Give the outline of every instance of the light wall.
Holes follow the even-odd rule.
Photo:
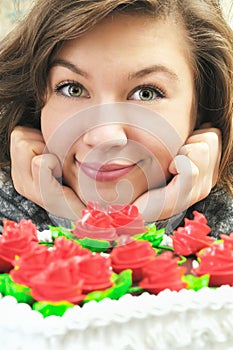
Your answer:
[[[33,4],[33,0],[0,0],[0,39],[10,31],[21,17],[26,14],[28,10]],[[221,0],[223,5],[223,7],[226,17],[230,23],[233,29],[233,0]],[[230,12],[230,8],[231,6],[231,10]]]

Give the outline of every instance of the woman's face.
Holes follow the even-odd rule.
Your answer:
[[[157,20],[146,16],[132,15],[118,15],[107,18],[91,31],[76,39],[65,43],[53,59],[48,79],[48,93],[41,115],[42,134],[50,152],[57,155],[62,165],[64,183],[73,189],[83,202],[94,200],[102,202],[131,203],[143,193],[152,188],[163,186],[170,177],[168,169],[172,159],[193,129],[196,117],[195,110],[194,76],[190,60],[190,51],[181,25],[168,20]]]

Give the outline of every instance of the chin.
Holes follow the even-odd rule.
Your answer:
[[[103,205],[110,204],[132,204],[142,193],[141,194],[137,194],[131,191],[126,192],[118,188],[119,189],[115,188],[117,189],[113,191],[106,190],[104,191],[100,191],[96,190],[96,193],[86,194],[80,193],[79,196],[86,205],[88,201],[97,201],[101,204]]]

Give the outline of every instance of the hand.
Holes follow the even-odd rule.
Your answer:
[[[215,128],[210,128],[209,125],[203,125],[201,129],[197,130],[190,136],[174,158],[169,167],[170,172],[173,176],[172,180],[165,187],[148,191],[138,198],[134,203],[139,209],[144,216],[147,222],[165,219],[182,212],[190,207],[190,206],[208,196],[208,195],[217,182],[218,177],[218,173],[221,155],[221,134],[219,130]]]
[[[81,211],[84,207],[83,204],[75,193],[68,186],[63,186],[58,182],[57,178],[61,177],[62,171],[59,161],[55,155],[46,153],[46,147],[41,132],[38,130],[27,127],[17,126],[13,131],[11,135],[10,154],[11,152],[11,173],[14,186],[18,193],[35,203],[54,215],[67,218],[73,220],[80,216]]]

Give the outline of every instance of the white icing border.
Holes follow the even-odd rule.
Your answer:
[[[105,299],[98,303],[94,301],[88,303],[81,307],[77,306],[67,310],[63,317],[51,316],[45,318],[36,311],[32,311],[29,305],[16,302],[15,298],[7,296],[0,299],[0,349],[9,350],[145,350],[168,350],[172,349],[193,350],[203,349],[208,350],[233,350],[233,288],[224,285],[215,290],[204,288],[197,292],[183,289],[179,292],[173,292],[166,290],[155,296],[145,293],[137,298],[127,294],[117,301]]]

